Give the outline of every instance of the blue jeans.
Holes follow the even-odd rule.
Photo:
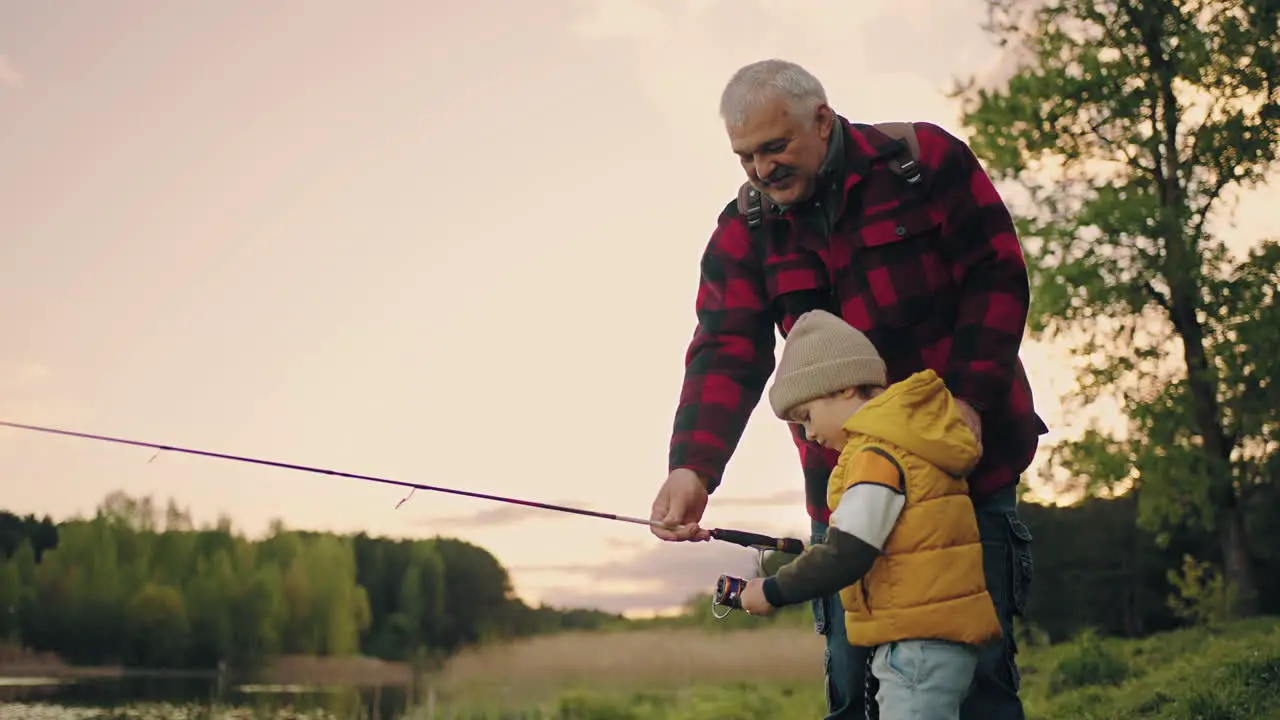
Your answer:
[[[881,720],[957,720],[963,700],[969,693],[976,670],[980,652],[976,646],[947,641],[922,639],[891,642],[875,648],[871,670],[880,684],[876,699]]]
[[[961,708],[960,720],[1026,720],[1019,694],[1020,678],[1015,659],[1017,648],[1013,635],[1013,615],[1023,615],[1032,578],[1031,535],[1017,515],[1017,486],[1011,485],[976,501],[975,506],[984,553],[984,566],[987,588],[993,599],[1004,634],[1003,642],[988,645],[981,650],[970,691]],[[867,670],[870,648],[849,646],[845,629],[843,610],[838,594],[812,600],[815,630],[826,637],[824,660],[828,714],[825,720],[862,720],[879,717],[873,702],[869,713],[863,698],[874,698],[878,684]],[[812,525],[812,544],[825,540],[827,525],[814,521]]]

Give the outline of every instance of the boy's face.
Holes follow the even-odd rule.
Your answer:
[[[842,425],[867,402],[853,387],[831,395],[811,400],[796,407],[790,413],[791,421],[802,425],[807,438],[833,450],[841,450],[847,441],[848,435]]]

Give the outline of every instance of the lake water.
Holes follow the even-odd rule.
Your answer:
[[[48,678],[0,678],[0,720],[95,720],[99,718],[151,720],[197,718],[246,720],[291,718],[313,720],[401,720],[407,712],[409,691],[403,686],[363,687],[322,687],[243,685],[224,688],[220,694],[213,679],[125,677],[64,680]],[[209,709],[217,704],[218,710],[210,718]]]

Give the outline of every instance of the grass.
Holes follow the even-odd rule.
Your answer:
[[[725,629],[727,623],[696,627],[651,626],[645,629],[571,633],[492,645],[459,656],[431,680],[433,716],[424,703],[408,719],[493,720],[512,718],[553,720],[735,720],[820,718],[824,713],[821,663],[823,644],[810,625],[787,621],[746,629]],[[1280,720],[1280,618],[1268,617],[1227,624],[1217,629],[1198,627],[1129,641],[1096,637],[1091,632],[1055,646],[1027,646],[1018,658],[1023,680],[1021,693],[1029,720]],[[274,707],[229,708],[141,706],[85,716],[100,720],[156,720],[174,717],[241,719],[303,717]],[[79,720],[79,715],[59,714],[64,708],[0,705],[0,719],[45,717],[51,720]],[[353,697],[350,703],[312,712],[312,718],[368,718]],[[290,668],[295,674],[315,674],[319,668],[313,663]]]
[[[603,633],[566,633],[488,647],[456,657],[436,680],[437,691],[448,706],[472,709],[507,710],[558,702],[557,698],[571,698],[575,707],[584,707],[599,699],[641,695],[645,704],[655,704],[664,696],[695,702],[688,689],[718,702],[723,691],[737,691],[743,686],[768,687],[782,699],[797,694],[800,705],[822,708],[822,638],[812,632],[789,627],[773,627],[717,633],[689,627]],[[809,697],[817,698],[817,705],[802,702]]]
[[[1280,618],[1260,618],[1226,625],[1217,630],[1201,627],[1165,633],[1134,641],[1099,639],[1088,634],[1072,642],[1027,652],[1022,661],[1024,701],[1029,718],[1091,720],[1138,717],[1177,720],[1243,720],[1280,718]]]
[[[646,720],[653,718],[716,720],[813,718],[823,716],[822,640],[809,629],[782,626],[724,632],[705,631],[694,628],[605,633],[572,633],[492,646],[458,657],[433,681],[439,717],[484,719],[514,717],[598,720]],[[1258,618],[1213,629],[1193,628],[1130,641],[1099,638],[1087,632],[1069,643],[1024,649],[1019,657],[1023,680],[1021,694],[1030,720],[1231,720],[1280,719],[1280,618]]]

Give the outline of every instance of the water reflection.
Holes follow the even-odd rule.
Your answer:
[[[255,716],[293,716],[304,714],[311,717],[358,718],[362,720],[397,720],[405,715],[408,706],[409,688],[397,685],[376,687],[249,684],[229,687],[219,693],[215,680],[202,678],[119,677],[74,679],[24,677],[18,678],[0,677],[0,719],[17,718],[11,713],[21,707],[27,712],[34,712],[32,705],[56,705],[69,710],[61,715],[41,712],[42,717],[59,718],[84,717],[77,709],[118,709],[130,706],[153,705],[192,710],[216,705],[253,711]],[[147,717],[165,717],[146,713]]]

